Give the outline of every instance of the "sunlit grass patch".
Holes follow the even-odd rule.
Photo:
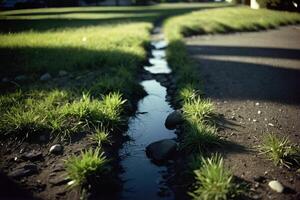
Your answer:
[[[7,108],[0,117],[0,129],[3,135],[4,134],[10,135],[10,133],[14,133],[19,136],[28,135],[35,133],[40,133],[44,131],[63,136],[67,134],[74,133],[84,129],[88,129],[89,125],[93,125],[102,124],[110,129],[115,128],[123,124],[122,116],[123,105],[125,101],[119,93],[110,93],[107,95],[103,96],[102,100],[98,99],[93,99],[89,94],[83,94],[80,99],[77,99],[70,93],[63,91],[54,90],[54,91],[43,92],[39,91],[27,93],[24,93],[21,98],[16,102],[14,96],[19,98],[18,95],[14,95],[14,94],[1,97],[1,102],[8,104],[11,95],[14,103],[10,108]]]
[[[291,143],[288,139],[288,137],[279,137],[274,134],[266,134],[263,141],[261,145],[258,146],[259,151],[263,154],[264,154],[277,165],[281,165],[285,166],[289,168],[291,165],[295,164],[300,165],[300,153],[299,148],[291,144]]]
[[[52,31],[40,33],[38,32],[24,32],[9,34],[0,34],[0,47],[2,66],[0,69],[2,74],[17,73],[39,73],[48,72],[55,73],[59,70],[66,69],[64,70],[93,69],[106,69],[124,66],[136,69],[146,57],[146,52],[144,48],[149,39],[149,30],[151,27],[151,23],[134,23],[118,25],[102,26],[85,27],[69,30]]]
[[[109,173],[110,169],[108,165],[108,161],[104,155],[104,154],[100,148],[96,148],[95,150],[91,149],[85,150],[87,151],[82,151],[80,155],[79,156],[75,156],[75,155],[69,157],[65,162],[66,170],[68,174],[68,178],[72,179],[71,180],[68,184],[72,187],[79,186],[83,186],[87,184],[92,180],[96,178],[96,177],[101,178],[102,175],[107,175],[105,174]]]
[[[233,8],[222,8],[202,11],[198,11],[194,12],[181,16],[172,19],[167,23],[174,24],[174,29],[168,29],[167,32],[170,39],[177,39],[183,36],[187,36],[194,35],[212,33],[222,33],[238,31],[253,31],[272,28],[277,27],[281,25],[300,23],[300,15],[297,13],[282,12],[263,9],[256,10],[245,7],[235,7]]]
[[[102,126],[98,127],[96,127],[94,132],[90,137],[90,139],[98,144],[98,146],[100,146],[104,144],[111,144],[111,138],[108,131]]]
[[[212,117],[213,113],[214,110],[213,105],[210,101],[206,99],[202,99],[202,98],[198,96],[196,97],[195,97],[191,100],[184,102],[182,110],[184,115],[187,119],[191,119],[194,121],[198,121],[196,120],[202,121],[206,121],[210,118]]]
[[[185,133],[182,140],[180,144],[181,149],[184,151],[192,153],[207,152],[209,148],[216,147],[214,146],[218,146],[221,144],[221,140],[218,136],[216,127],[209,125],[208,125],[203,122],[196,120],[191,119],[187,119],[185,123],[184,130]]]
[[[220,155],[215,155],[210,158],[206,158],[202,157],[201,160],[202,165],[199,169],[195,170],[196,188],[193,192],[190,193],[193,199],[198,200],[223,200],[230,199],[230,195],[236,192],[235,191],[233,181],[232,182],[233,177],[228,170],[224,168],[223,159]]]

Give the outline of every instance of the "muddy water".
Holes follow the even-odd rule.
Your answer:
[[[152,79],[143,81],[140,83],[144,88],[148,95],[138,102],[138,107],[137,116],[136,116],[130,120],[128,134],[133,140],[126,143],[120,153],[120,155],[124,158],[121,163],[125,171],[122,176],[123,180],[125,181],[121,199],[136,200],[141,200],[170,199],[174,199],[174,196],[171,190],[166,186],[165,181],[162,177],[166,170],[166,166],[158,166],[152,163],[150,159],[146,155],[145,149],[147,145],[160,140],[175,138],[174,131],[166,129],[164,123],[167,116],[173,110],[166,100],[167,91],[166,87],[162,86],[158,81],[153,78],[156,74],[169,74],[171,71],[165,58],[165,48],[167,44],[163,39],[157,40],[153,39],[152,44],[152,57],[148,59],[151,66],[145,66],[144,69],[152,74],[153,74]]]

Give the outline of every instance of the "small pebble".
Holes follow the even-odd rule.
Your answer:
[[[279,193],[282,193],[284,189],[283,185],[278,181],[276,180],[272,180],[274,181],[270,181],[268,184],[271,189]]]
[[[56,145],[51,146],[49,152],[55,154],[61,153],[62,149],[63,149],[62,145],[58,144],[54,144]]]
[[[255,103],[256,106],[260,106],[259,105],[258,101],[257,103]]]
[[[261,113],[261,111],[259,109],[257,113],[260,115]]]

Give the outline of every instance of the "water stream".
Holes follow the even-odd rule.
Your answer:
[[[165,166],[156,166],[147,156],[145,150],[148,145],[159,140],[175,138],[174,131],[166,129],[164,123],[167,117],[173,110],[166,100],[167,88],[161,85],[154,77],[157,75],[162,75],[172,73],[165,58],[165,48],[167,44],[162,35],[160,29],[156,29],[153,35],[151,43],[153,47],[151,51],[152,57],[148,59],[151,66],[145,66],[144,69],[152,74],[150,80],[144,80],[140,83],[144,88],[148,95],[138,102],[138,106],[137,115],[130,119],[128,134],[133,140],[125,143],[123,148],[120,152],[120,156],[125,156],[121,163],[121,164],[125,171],[122,175],[122,179],[125,181],[123,191],[121,195],[121,199],[136,200],[141,200],[170,199],[174,199],[174,196],[172,192],[166,185],[163,175],[167,169]]]

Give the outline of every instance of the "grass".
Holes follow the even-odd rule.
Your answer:
[[[3,134],[16,134],[19,136],[18,134],[23,134],[30,135],[36,133],[42,133],[43,131],[47,131],[53,134],[64,135],[81,131],[87,129],[91,125],[102,124],[110,128],[116,128],[124,123],[121,117],[122,113],[122,106],[125,102],[119,93],[110,93],[104,96],[102,100],[94,99],[89,94],[83,94],[81,98],[77,99],[67,92],[55,90],[45,92],[37,91],[29,93],[19,94],[22,98],[17,102],[13,96],[17,94],[8,95],[0,97],[1,101],[6,103],[0,108],[3,113],[0,118],[0,129]],[[11,108],[3,107],[8,104],[11,104]]]
[[[111,144],[111,139],[109,133],[105,128],[101,127],[97,127],[95,130],[95,134],[94,132],[91,137],[90,138],[90,139],[98,144],[98,146],[102,146],[104,144]]]
[[[104,175],[108,173],[109,173],[108,161],[104,155],[100,148],[96,148],[95,150],[91,149],[84,151],[83,150],[79,156],[70,156],[65,162],[66,170],[68,174],[68,178],[72,179],[71,180],[68,185],[72,187],[79,186],[83,186],[90,183],[90,180],[94,179],[93,177]]]
[[[273,134],[266,134],[262,143],[258,148],[261,153],[264,154],[277,165],[281,165],[285,166],[289,168],[294,164],[298,165],[299,167],[300,161],[300,154],[299,149],[298,149],[293,145],[291,143],[286,136],[281,138]]]
[[[209,148],[220,145],[221,141],[217,134],[217,129],[213,126],[211,126],[199,121],[195,121],[192,119],[187,119],[191,121],[186,120],[184,130],[185,134],[180,144],[180,147],[183,151],[191,153],[203,153],[208,152]]]
[[[196,189],[190,193],[193,199],[198,200],[225,200],[230,198],[231,194],[235,193],[234,185],[232,180],[233,178],[230,172],[224,168],[223,159],[220,155],[215,155],[210,158],[206,158],[202,157],[198,159],[201,159],[201,167],[194,171],[196,180]]]
[[[249,31],[253,31],[272,28],[279,27],[277,26],[299,23],[300,21],[300,14],[296,13],[273,11],[265,9],[261,9],[257,10],[244,7],[236,7],[234,8],[222,8],[210,10],[193,12],[182,16],[172,18],[168,23],[173,25],[173,29],[167,29],[167,33],[169,38],[174,39],[179,39],[183,36],[187,36],[203,34],[224,33],[228,32]]]
[[[146,48],[149,44],[150,36],[149,32],[154,21],[163,17],[185,13],[202,8],[212,8],[218,6],[224,6],[228,4],[163,4],[152,6],[126,7],[100,7],[29,9],[24,10],[6,11],[0,13],[0,53],[1,65],[0,69],[1,79],[5,77],[12,81],[18,75],[26,74],[30,80],[38,80],[41,74],[48,72],[55,77],[59,70],[67,70],[71,75],[85,71],[97,71],[98,76],[89,80],[84,80],[85,84],[76,83],[77,77],[73,80],[67,79],[68,83],[62,86],[57,86],[51,81],[46,84],[42,84],[38,82],[31,83],[18,83],[20,91],[9,92],[8,94],[1,94],[0,106],[5,114],[0,117],[0,126],[1,134],[19,133],[23,132],[28,135],[45,131],[63,135],[80,131],[84,129],[90,124],[96,125],[101,123],[110,128],[122,124],[127,119],[122,119],[120,114],[126,105],[124,98],[131,102],[133,98],[138,98],[144,94],[143,88],[139,85],[136,78],[139,70],[146,58]],[[55,102],[51,100],[52,91],[64,94],[64,98]],[[6,84],[0,83],[0,88],[6,88]],[[122,100],[112,93],[122,95]]]
[[[208,120],[212,117],[213,113],[214,110],[213,105],[209,100],[200,98],[200,97],[195,94],[190,96],[196,96],[192,100],[186,101],[185,102],[183,105],[183,113],[186,119],[190,119],[194,121],[198,121],[196,120],[203,121]]]

